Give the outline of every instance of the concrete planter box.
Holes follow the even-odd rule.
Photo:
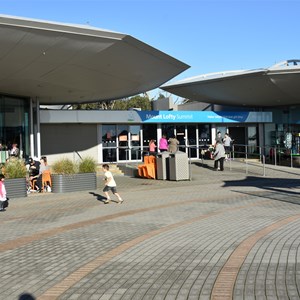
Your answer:
[[[78,174],[67,175],[65,174],[53,174],[51,175],[52,179],[52,192],[55,193],[60,193],[73,192],[87,190],[94,190],[97,188],[96,183],[96,173],[80,173]]]
[[[7,178],[6,180],[5,178],[5,185],[7,193],[7,197],[11,199],[15,198],[26,197],[27,197],[26,178],[21,178],[11,179]]]

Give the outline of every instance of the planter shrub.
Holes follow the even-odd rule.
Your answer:
[[[5,177],[5,185],[7,193],[7,195],[10,199],[14,198],[27,197],[27,187],[26,182],[27,170],[24,161],[21,159],[11,157],[3,166],[2,171]]]
[[[15,158],[11,158],[5,163],[4,167],[3,172],[6,178],[11,178],[9,179],[18,178],[26,178],[27,172],[27,170],[24,161],[20,159]]]
[[[88,157],[83,159],[77,164],[73,163],[70,159],[65,159],[65,158],[55,162],[52,166],[52,192],[57,193],[74,192],[79,191],[90,190],[94,190],[97,188],[96,169],[96,161],[92,158]]]
[[[53,173],[56,174],[75,174],[76,172],[76,166],[70,159],[66,158],[62,158],[54,163],[51,167]]]
[[[79,162],[79,168],[78,166],[79,171],[77,172],[82,173],[95,173],[96,171],[96,166],[97,166],[96,162],[93,158],[89,157],[87,157],[83,159]]]

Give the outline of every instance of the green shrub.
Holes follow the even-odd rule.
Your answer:
[[[96,172],[96,168],[97,164],[95,160],[94,159],[90,157],[85,157],[87,158],[83,158],[79,163],[79,165],[78,167],[79,173],[94,173]]]
[[[6,178],[25,178],[27,174],[27,170],[25,164],[23,160],[15,158],[11,158],[5,163],[4,167],[3,172]]]
[[[53,163],[53,165],[51,167],[53,173],[58,174],[75,174],[76,172],[76,167],[75,163],[71,162],[73,161],[67,158],[63,158]]]

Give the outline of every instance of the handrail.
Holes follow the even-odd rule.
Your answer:
[[[259,146],[248,144],[232,144],[231,159],[245,158],[246,162],[250,159],[258,159],[263,165],[265,164],[289,166],[292,168],[296,167],[300,167],[300,155],[294,154],[288,149],[282,147],[266,145],[267,146]],[[205,144],[200,144],[198,145],[179,145],[178,147],[182,149],[188,153],[188,157],[192,160],[191,154],[191,150],[195,149],[199,152],[197,156],[201,159],[202,163],[204,159],[204,151],[209,149],[213,145]],[[149,152],[149,148],[147,144],[147,146],[130,146],[106,147],[103,149],[116,149],[117,152],[120,148],[126,151],[126,162],[128,162],[128,152],[133,149],[139,151],[141,155],[141,161],[144,152]],[[81,159],[81,157],[77,151],[76,153]]]

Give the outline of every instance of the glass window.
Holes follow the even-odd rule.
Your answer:
[[[188,152],[190,157],[196,157],[197,159],[197,138],[196,125],[187,125],[187,130],[188,138],[187,136],[188,146],[190,146],[189,152]]]
[[[103,162],[115,162],[116,160],[116,148],[107,148],[103,149]]]
[[[170,124],[162,124],[162,134],[165,134],[168,140],[171,137],[173,137],[175,133],[175,126]]]
[[[140,146],[141,144],[140,136],[140,132],[141,126],[139,125],[133,125],[135,126],[130,126],[130,132],[131,142],[131,146]]]
[[[176,125],[176,137],[179,142],[179,146],[178,150],[184,152],[186,151],[185,144],[185,125]]]
[[[102,141],[103,147],[115,147],[116,145],[116,125],[112,125],[106,124],[108,125],[102,125],[102,130],[103,134],[102,137]]]
[[[20,99],[12,97],[0,96],[0,139],[1,147],[2,151],[11,149],[12,144],[16,144],[20,151],[20,156],[25,158],[29,156],[30,149],[29,140],[29,100],[25,99]]]
[[[131,148],[130,150],[131,154],[131,159],[134,160],[139,160],[141,157],[141,141],[140,134],[141,126],[139,125],[132,125],[128,128],[130,128]]]
[[[154,139],[155,143],[157,143],[157,125],[155,124],[144,124],[143,127],[143,143],[144,147],[148,147],[148,145],[151,139]]]
[[[119,155],[118,159],[121,160],[126,160],[126,162],[129,158],[128,150],[129,152],[128,145],[128,125],[117,125],[118,143],[119,152],[118,150]]]
[[[258,139],[257,132],[257,127],[255,126],[250,126],[246,129],[248,129],[248,143],[249,147],[248,152],[251,153],[256,153],[258,152],[257,143]]]
[[[198,129],[199,127],[199,146],[203,146],[210,145],[212,143],[211,140],[211,130],[210,125],[204,124],[199,124]]]

